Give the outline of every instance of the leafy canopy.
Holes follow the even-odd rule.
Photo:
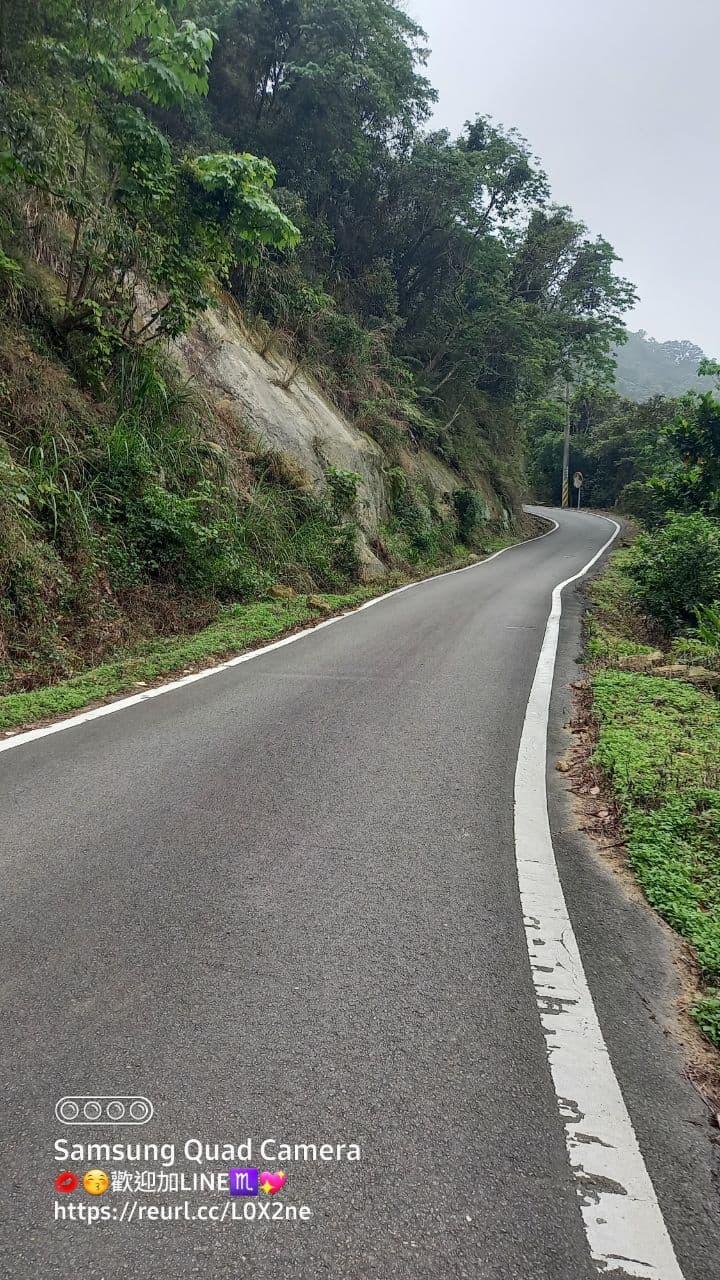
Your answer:
[[[8,119],[5,154],[11,157],[10,180],[43,190],[72,220],[63,323],[64,332],[85,331],[94,336],[93,355],[101,366],[117,343],[177,334],[212,301],[215,278],[227,275],[238,262],[251,262],[261,245],[285,249],[297,243],[298,231],[270,197],[276,172],[270,162],[248,154],[176,155],[154,116],[156,109],[175,110],[208,93],[210,60],[217,37],[212,29],[187,18],[179,23],[166,6],[153,0],[53,0],[36,30],[29,34],[24,56],[36,75],[35,95],[16,89],[8,95],[18,108]],[[62,145],[43,146],[52,131],[49,84],[60,85]],[[149,315],[139,312],[137,287],[143,281],[163,299]]]

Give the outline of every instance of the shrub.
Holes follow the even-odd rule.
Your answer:
[[[720,602],[713,605],[702,605],[696,610],[697,624],[697,632],[701,640],[708,648],[720,651]]]
[[[665,511],[657,485],[650,481],[634,480],[626,485],[622,490],[618,498],[617,505],[619,510],[629,515],[648,527],[653,528],[661,524],[665,516]]]
[[[362,479],[361,475],[355,472],[330,466],[325,468],[324,475],[329,491],[331,507],[338,520],[348,514],[354,514],[358,486]]]
[[[486,519],[486,509],[481,496],[475,489],[457,489],[453,495],[453,501],[458,524],[458,529],[461,541],[469,545],[476,538]]]
[[[398,405],[388,397],[377,397],[365,400],[359,406],[356,421],[357,426],[369,435],[388,452],[397,449],[403,441],[405,433],[398,420]]]
[[[444,512],[429,496],[422,484],[412,483],[400,469],[392,468],[385,471],[389,484],[392,517],[386,531],[394,556],[403,562],[413,565],[434,565],[456,554],[458,530],[456,516]]]
[[[628,562],[628,571],[634,584],[634,593],[640,607],[668,631],[673,632],[694,621],[697,608],[714,603],[720,596],[720,522],[699,514],[673,516],[664,527],[651,534],[644,534],[636,542]]]
[[[409,484],[408,473],[399,466],[385,468],[384,473],[387,489],[389,506],[395,514],[399,511],[408,492]]]

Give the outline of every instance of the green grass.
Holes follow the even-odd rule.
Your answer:
[[[594,665],[593,698],[599,738],[593,758],[609,779],[622,819],[630,862],[650,904],[694,948],[705,988],[690,1011],[707,1037],[720,1049],[720,703],[714,695],[674,679],[616,669],[619,657],[645,653],[657,646],[646,642],[659,638],[634,602],[628,551],[618,551],[590,589],[591,609],[586,619],[586,658]],[[697,637],[685,634],[674,639],[667,661],[712,666],[713,650]]]
[[[593,679],[594,711],[600,731],[594,758],[609,778],[621,812],[630,861],[650,904],[693,946],[704,981],[711,987],[720,987],[720,705],[714,696],[670,679],[608,669],[598,672]],[[720,999],[712,990],[695,1005],[693,1014],[707,1036],[720,1048]]]
[[[670,661],[705,667],[710,670],[720,670],[720,651],[716,645],[711,645],[692,635],[681,635],[674,640],[670,649]]]
[[[586,655],[592,662],[614,663],[619,658],[625,656],[648,654],[653,652],[654,647],[640,642],[623,638],[610,629],[604,626],[595,619],[589,618],[586,625]]]
[[[54,684],[34,690],[0,696],[0,732],[16,729],[81,710],[90,704],[153,682],[215,659],[219,660],[274,639],[298,627],[320,619],[329,611],[338,612],[362,603],[412,579],[396,576],[382,583],[355,587],[344,593],[298,595],[290,600],[275,600],[233,605],[223,608],[217,620],[203,630],[186,637],[156,638],[119,655],[115,659]],[[475,562],[480,558],[464,549],[458,560],[432,569],[418,567],[418,577],[428,576]],[[492,550],[514,545],[519,539],[508,537],[495,540]],[[324,608],[312,604],[313,599],[323,601]]]
[[[298,596],[291,600],[276,600],[236,605],[223,609],[218,619],[204,629],[188,637],[155,639],[111,661],[51,686],[0,697],[0,730],[7,730],[77,711],[91,703],[130,690],[141,682],[146,684],[213,659],[219,659],[274,639],[286,632],[320,618],[325,611],[309,603],[308,596]],[[379,593],[380,589],[376,586],[357,588],[345,594],[326,594],[318,597],[334,611],[354,606]]]
[[[652,652],[656,646],[646,642],[645,623],[633,604],[632,595],[632,584],[625,571],[630,553],[626,550],[617,552],[611,559],[605,572],[593,581],[589,593],[593,607],[586,618],[586,656],[590,661],[613,664],[620,657]]]

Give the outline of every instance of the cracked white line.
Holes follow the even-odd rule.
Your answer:
[[[548,818],[546,779],[548,721],[564,588],[585,575],[616,538],[620,527],[612,520],[614,532],[597,554],[577,573],[559,584],[553,591],[551,609],[525,717],[515,776],[515,850],[527,945],[540,1019],[546,1037],[549,1066],[558,1102],[590,1252],[599,1273],[618,1271],[647,1280],[684,1280],[602,1034],[559,879]],[[539,945],[543,946],[541,970],[535,963]]]

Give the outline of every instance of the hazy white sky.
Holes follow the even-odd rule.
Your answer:
[[[525,134],[549,175],[556,201],[569,204],[591,229],[609,239],[623,260],[620,270],[634,281],[642,298],[629,323],[662,340],[688,338],[700,344],[710,356],[720,357],[720,271],[717,234],[720,194],[720,0],[405,0],[405,8],[427,31],[432,52],[428,74],[440,94],[434,123],[458,131],[467,119],[481,112]]]

